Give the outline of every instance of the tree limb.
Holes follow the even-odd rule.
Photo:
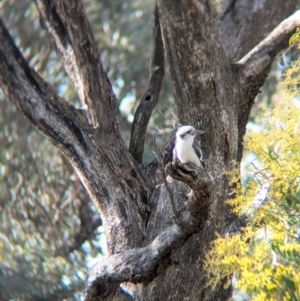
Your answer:
[[[98,51],[96,42],[94,38],[88,21],[85,15],[83,6],[80,0],[65,1],[53,0],[49,1],[43,0],[35,0],[39,11],[42,24],[46,29],[58,53],[61,57],[67,72],[73,82],[82,103],[87,106],[92,125],[95,129],[101,126],[102,130],[108,131],[112,129],[112,123],[115,119],[116,114],[117,102],[116,98],[112,90],[111,85],[103,69]]]
[[[297,8],[297,0],[285,0],[287,1],[277,0],[251,1],[242,0],[213,0],[214,4],[218,9],[217,27],[219,31],[221,41],[229,61],[237,61],[243,57],[261,41],[283,20],[292,14]],[[266,21],[266,11],[268,16]]]
[[[203,202],[203,198],[187,195],[189,196],[181,195],[184,202],[179,214],[176,217],[177,223],[162,231],[148,246],[140,248],[136,248],[113,255],[93,266],[88,273],[86,285],[85,301],[94,301],[107,298],[109,295],[114,294],[119,285],[124,282],[130,282],[135,283],[151,281],[157,275],[159,266],[163,265],[165,258],[174,250],[182,245],[191,234],[200,230],[206,222],[208,217],[208,210],[209,206],[208,202]],[[167,198],[171,198],[165,186],[157,186],[157,193],[163,193]],[[204,179],[205,185],[211,188],[211,184],[206,183],[206,179]],[[155,201],[156,192],[152,196]],[[209,194],[209,190],[204,193]],[[201,179],[199,185],[201,186]]]
[[[83,133],[83,128],[88,126],[87,120],[82,112],[58,97],[55,92],[34,70],[30,68],[12,39],[1,20],[0,21],[0,67],[1,71],[0,78],[0,84],[4,91],[15,105],[19,111],[21,111],[30,122],[37,127],[57,146],[61,149],[72,141],[75,147],[84,148],[85,144]],[[61,130],[63,127],[64,131]]]
[[[157,104],[160,91],[164,74],[164,50],[161,33],[158,8],[156,3],[154,13],[153,36],[153,47],[151,60],[150,67],[150,80],[148,88],[146,92],[143,96],[138,107],[137,108],[135,114],[131,132],[131,136],[129,150],[132,155],[138,163],[142,163],[142,159],[144,148],[144,143],[147,126],[149,122],[152,112],[156,105]]]
[[[167,254],[178,243],[182,240],[185,235],[177,225],[173,225],[164,231],[149,245],[143,248],[134,249],[111,256],[93,266],[88,273],[86,284],[86,288],[85,301],[100,300],[96,298],[104,298],[115,291],[118,285],[123,282],[131,282],[136,283],[148,280],[148,281],[155,277],[157,268]]]
[[[254,77],[264,72],[268,68],[275,58],[278,53],[288,46],[288,42],[290,37],[293,33],[297,27],[300,27],[300,9],[288,18],[283,21],[262,41],[245,56],[240,60],[236,64],[240,66],[240,71],[242,75],[241,81],[244,81],[245,79]]]
[[[147,217],[147,201],[152,189],[151,185],[145,177],[129,153],[124,142],[121,138],[116,124],[113,132],[104,132],[105,143],[103,147],[98,147],[91,134],[90,127],[82,110],[78,110],[60,98],[56,96],[55,92],[36,72],[30,68],[2,23],[0,21],[0,85],[3,91],[28,120],[47,136],[54,145],[58,147],[71,163],[94,202],[102,218],[106,220],[106,230],[109,250],[112,254],[116,250],[125,249],[125,245],[132,247],[141,245]],[[113,223],[117,220],[122,220],[122,224]]]

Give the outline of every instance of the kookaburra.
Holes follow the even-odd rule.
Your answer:
[[[191,163],[204,170],[204,164],[201,149],[195,143],[194,139],[196,135],[199,135],[205,132],[201,130],[197,130],[193,127],[189,125],[180,126],[176,133],[176,137],[174,150],[174,154],[178,159],[182,163]]]

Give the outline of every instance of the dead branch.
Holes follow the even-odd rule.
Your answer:
[[[129,150],[132,155],[137,161],[138,163],[142,163],[142,158],[144,149],[144,145],[146,130],[153,110],[157,104],[160,91],[164,74],[164,50],[161,33],[159,18],[159,14],[157,5],[156,4],[154,12],[153,39],[153,47],[151,60],[150,67],[150,80],[148,88],[141,100],[139,105],[136,110],[132,127],[130,143]]]

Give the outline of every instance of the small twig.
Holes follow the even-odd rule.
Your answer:
[[[266,169],[261,169],[256,166],[253,162],[252,160],[250,163],[257,172],[254,173],[252,177],[255,178],[256,178],[260,185],[264,185],[263,184],[259,178],[258,179],[257,175],[261,175],[266,179],[268,179],[272,177],[272,176],[270,173],[269,175],[265,172],[269,169],[264,168]]]
[[[131,137],[130,141],[129,150],[133,157],[138,163],[142,163],[142,158],[144,149],[144,145],[146,130],[153,110],[157,104],[159,95],[161,88],[164,75],[164,50],[160,27],[158,8],[156,3],[154,14],[153,39],[154,42],[150,66],[150,80],[148,88],[146,92],[143,96],[138,107],[137,108],[135,114],[131,132]]]
[[[161,134],[162,134],[164,139],[164,135],[167,133],[171,133],[170,132],[174,131],[174,128],[170,128],[160,129],[157,125],[156,128],[160,135]]]

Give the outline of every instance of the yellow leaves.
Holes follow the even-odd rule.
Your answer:
[[[275,110],[266,112],[268,121],[267,127],[260,133],[250,133],[247,138],[245,144],[245,148],[256,155],[257,161],[262,168],[254,168],[251,166],[246,170],[250,175],[255,175],[256,181],[266,181],[270,184],[271,188],[269,196],[275,199],[281,198],[287,194],[295,194],[299,186],[300,162],[300,111],[292,102],[282,101],[276,105]]]
[[[238,236],[233,236],[230,240],[228,235],[224,238],[218,236],[218,238],[213,242],[211,251],[207,255],[205,263],[206,270],[211,273],[210,281],[209,285],[215,286],[223,278],[233,273],[234,271],[239,270],[239,264],[238,266],[239,258],[239,254],[244,252],[246,247],[242,242],[243,240]]]
[[[239,182],[239,175],[237,171],[230,173],[236,197],[227,201],[232,205],[234,212],[241,215],[246,214],[248,218],[248,226],[240,233],[230,236],[218,237],[213,243],[205,261],[206,269],[212,274],[210,285],[215,285],[223,278],[234,274],[236,279],[235,285],[236,289],[246,292],[251,301],[282,300],[292,301],[300,299],[300,241],[299,236],[300,222],[300,105],[290,97],[300,96],[300,59],[286,72],[284,84],[287,89],[290,99],[282,98],[272,111],[266,109],[266,127],[259,132],[248,133],[245,142],[245,149],[256,156],[245,169],[246,184],[242,187]],[[296,31],[300,39],[300,30]]]
[[[247,137],[245,144],[245,148],[255,153],[261,163],[278,164],[286,162],[286,160],[293,160],[294,163],[299,163],[296,156],[299,156],[300,148],[299,150],[300,142],[300,129],[299,125],[300,119],[300,113],[298,108],[290,101],[283,100],[278,103],[273,111],[267,111],[266,114],[268,121],[267,127],[259,133],[250,133]]]
[[[300,95],[300,91],[299,87],[300,81],[300,60],[296,60],[298,61],[293,62],[289,68],[288,68],[284,74],[284,79],[282,83],[282,85],[284,88],[285,93],[291,98],[292,98],[296,97]],[[299,44],[300,46],[300,42],[298,42]]]
[[[300,39],[300,28],[297,28],[295,33],[291,36],[289,40],[289,44],[290,46],[296,42],[296,41]]]
[[[260,238],[253,238],[253,232],[247,228],[245,234],[239,234],[231,237],[227,236],[223,238],[219,236],[215,241],[209,254],[206,259],[206,268],[214,276],[209,284],[214,286],[224,277],[235,273],[237,280],[236,285],[236,289],[246,292],[251,296],[251,300],[255,301],[264,300],[284,300],[278,296],[283,297],[287,288],[285,286],[286,282],[294,284],[295,288],[300,286],[300,268],[296,266],[283,261],[279,263],[277,259],[278,255],[271,249],[271,242]],[[299,244],[292,244],[286,249],[295,251],[299,251]],[[286,300],[292,300],[288,295]]]

